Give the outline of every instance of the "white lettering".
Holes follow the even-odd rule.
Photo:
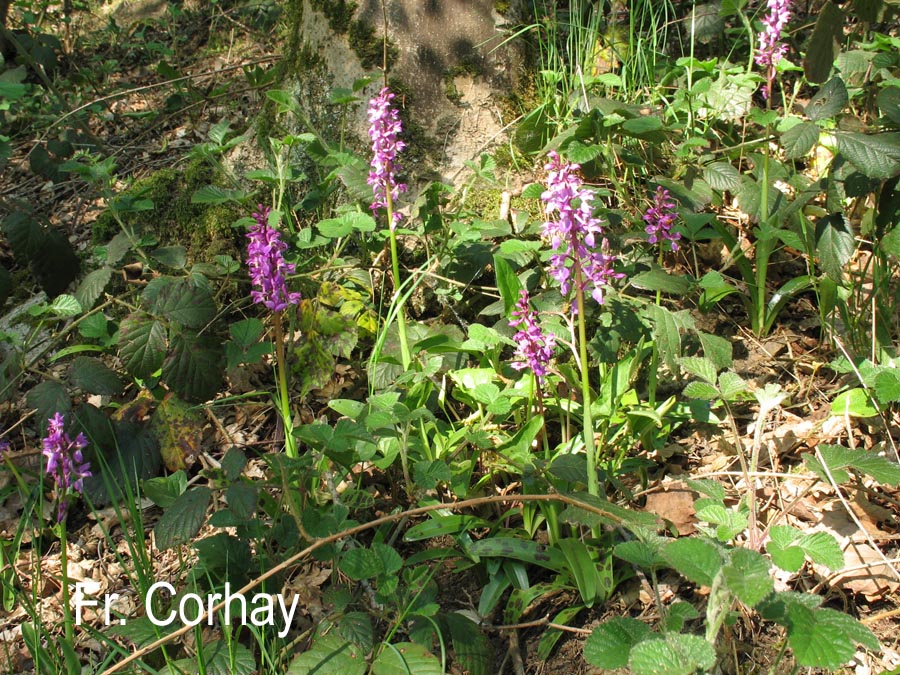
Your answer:
[[[281,608],[282,615],[284,619],[284,629],[278,632],[278,638],[284,638],[289,631],[293,621],[294,614],[298,605],[299,598],[299,594],[295,594],[291,604],[289,613],[282,595],[278,595],[278,603]]]
[[[165,589],[171,597],[175,595],[175,590],[173,586],[167,582],[155,582],[148,590],[145,599],[145,605],[148,617],[152,624],[156,626],[168,626],[176,619],[176,613],[173,609],[165,620],[161,620],[155,614],[153,608],[153,595],[159,589]]]
[[[78,582],[75,586],[75,625],[80,626],[82,621],[82,608],[96,606],[99,602],[96,600],[88,600],[85,596],[85,589],[87,585],[83,582]]]

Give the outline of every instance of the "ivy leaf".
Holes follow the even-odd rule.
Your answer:
[[[166,330],[160,322],[144,314],[138,313],[129,314],[121,323],[119,334],[119,355],[129,373],[138,378],[148,378],[161,367],[166,353]]]
[[[212,497],[212,491],[206,486],[197,486],[182,494],[164,513],[154,528],[155,545],[158,550],[165,550],[180,544],[189,543],[194,536],[199,532],[205,518],[206,512]]]
[[[71,375],[72,383],[83,391],[92,394],[111,396],[117,395],[123,391],[124,384],[118,375],[99,360],[94,358],[86,357],[78,357],[73,362],[71,368]]]
[[[585,643],[584,650],[584,658],[591,665],[606,670],[610,670],[627,667],[631,650],[634,646],[648,638],[651,633],[649,627],[641,621],[628,617],[616,617],[603,623],[593,630]]]

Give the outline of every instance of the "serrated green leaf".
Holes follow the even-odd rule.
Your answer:
[[[787,609],[788,640],[798,664],[802,666],[835,670],[846,664],[854,657],[857,642],[875,651],[879,648],[878,642],[868,629],[851,617],[835,610],[818,608],[812,609],[799,603],[793,603]]]
[[[185,469],[194,462],[200,450],[204,420],[196,410],[170,392],[164,398],[157,407],[151,418],[149,429],[157,440],[162,458],[168,471],[176,471]]]
[[[443,675],[443,669],[439,660],[423,646],[416,643],[404,642],[390,645],[384,645],[378,657],[373,661],[371,669],[372,675]]]
[[[496,282],[502,298],[504,306],[504,316],[511,317],[518,301],[519,301],[522,288],[522,284],[509,262],[499,254],[495,254],[493,257]]]
[[[654,268],[636,275],[631,280],[631,284],[636,288],[648,291],[659,291],[673,295],[683,295],[687,294],[691,287],[691,281],[687,278],[683,276],[670,274],[660,268],[654,267]]]
[[[728,542],[747,527],[748,519],[745,513],[728,508],[721,504],[711,504],[701,508],[697,506],[696,516],[701,520],[717,525],[717,538],[721,541]]]
[[[711,360],[704,357],[695,357],[684,357],[678,360],[684,370],[707,383],[713,385],[716,383],[717,375],[716,367]]]
[[[798,530],[789,526],[773,526],[769,531],[770,540],[766,545],[766,550],[770,554],[775,565],[784,570],[794,573],[798,572],[802,566],[805,559],[804,550],[794,543],[801,539],[802,533]]]
[[[171,246],[167,247],[162,247],[155,249],[150,252],[150,256],[159,262],[174,269],[184,269],[187,259],[187,254],[186,249],[182,246]]]
[[[256,671],[256,663],[252,653],[247,647],[235,640],[227,641],[219,640],[211,643],[205,643],[195,656],[185,660],[185,664],[193,671],[197,666],[197,659],[202,657],[205,667],[205,672],[209,675],[250,675]]]
[[[253,318],[248,318],[229,325],[229,332],[233,341],[243,348],[247,348],[255,344],[259,339],[262,334],[264,327],[263,323],[259,319]]]
[[[75,296],[82,308],[86,311],[92,308],[103,292],[111,279],[112,275],[112,270],[106,267],[102,267],[87,274],[81,282],[75,292]]]
[[[613,551],[614,555],[636,567],[647,569],[655,568],[663,566],[666,562],[662,557],[657,549],[645,542],[636,540],[621,543],[616,545]]]
[[[72,402],[63,385],[56,381],[48,380],[39,383],[29,390],[26,396],[27,407],[36,409],[36,417],[40,425],[42,435],[47,427],[47,420],[58,412],[64,415],[72,409]]]
[[[141,378],[149,377],[161,367],[166,353],[166,330],[160,322],[144,314],[135,313],[127,316],[121,323],[119,334],[119,354],[126,368],[133,376]]]
[[[603,669],[610,670],[627,666],[630,653],[633,646],[646,639],[651,633],[649,627],[641,621],[628,617],[616,617],[601,624],[593,630],[585,643],[584,650],[584,658],[589,664]]]
[[[820,128],[815,122],[809,121],[804,121],[792,127],[782,134],[781,141],[785,154],[788,159],[798,159],[803,157],[812,150],[819,138],[820,132]]]
[[[883,115],[895,124],[900,124],[900,87],[896,86],[890,86],[882,89],[876,98],[877,104]]]
[[[204,486],[197,486],[182,494],[164,513],[154,528],[154,540],[157,550],[165,550],[180,544],[187,544],[198,533],[205,519],[207,509],[211,501],[212,493],[210,489]]]
[[[222,380],[221,355],[213,346],[214,342],[179,333],[172,341],[170,352],[162,364],[162,375],[169,387],[186,401],[202,402],[213,398],[218,391]]]
[[[91,357],[79,357],[73,360],[71,367],[71,375],[72,383],[83,391],[92,394],[111,396],[117,395],[123,391],[124,384],[120,377],[112,370],[99,360]]]
[[[187,490],[187,477],[185,471],[181,470],[167,476],[163,476],[152,478],[142,481],[142,494],[164,509],[168,508]]]
[[[652,323],[652,334],[654,342],[663,363],[674,373],[677,368],[677,360],[681,355],[681,338],[675,318],[671,312],[665,308],[657,305],[650,305],[647,309],[648,316]]]
[[[662,555],[673,568],[692,582],[706,586],[711,586],[713,581],[723,564],[722,556],[714,545],[703,540],[683,538],[674,541],[663,549]]]
[[[844,106],[848,103],[849,97],[846,86],[841,78],[836,76],[832,78],[821,87],[811,99],[805,110],[806,116],[813,121],[818,121],[833,117],[843,110]]]
[[[681,601],[675,601],[667,610],[666,615],[665,626],[667,631],[682,632],[686,621],[696,619],[700,617],[700,613],[694,606],[687,602]]]
[[[875,377],[874,387],[877,400],[882,404],[887,404],[900,401],[900,370],[894,369],[879,372]]]
[[[191,196],[191,204],[199,204],[218,205],[230,202],[241,204],[248,195],[247,191],[236,189],[228,189],[213,185],[208,185],[200,188]]]
[[[344,237],[355,231],[360,232],[371,232],[375,230],[376,226],[375,220],[368,214],[360,212],[348,212],[338,217],[319,221],[316,226],[320,233],[324,236],[330,238],[337,238]]]
[[[625,120],[622,124],[622,130],[631,135],[639,136],[652,133],[661,130],[663,127],[662,121],[655,116],[650,115]]]
[[[702,400],[712,401],[720,398],[720,393],[716,387],[705,382],[694,380],[684,387],[683,394],[687,397]]]
[[[885,179],[890,178],[900,173],[900,133],[888,133],[869,135],[853,132],[834,132],[838,152],[845,157],[865,176],[875,179]]]
[[[839,570],[844,567],[844,556],[840,546],[834,536],[827,532],[814,532],[803,537],[796,543],[814,563],[823,565],[833,571]]]
[[[724,399],[729,401],[733,401],[740,395],[747,391],[747,384],[745,380],[732,371],[725,371],[719,375],[719,388]]]
[[[63,294],[56,297],[50,305],[48,310],[57,316],[64,317],[76,316],[82,312],[82,307],[78,300],[72,295]]]
[[[838,41],[842,38],[845,19],[841,10],[829,0],[820,9],[812,35],[807,46],[806,55],[803,61],[803,66],[806,77],[809,82],[818,83],[823,82],[828,78],[837,53]]]
[[[566,146],[565,153],[566,158],[575,163],[582,165],[586,164],[595,159],[603,153],[603,146],[598,144],[592,144],[588,145],[575,140]]]
[[[155,287],[149,285],[142,297],[150,302],[150,308],[152,312],[159,314],[188,328],[199,329],[204,327],[214,319],[216,314],[216,306],[212,293],[208,287],[187,279],[181,279]]]
[[[841,213],[834,213],[819,220],[816,225],[816,248],[819,264],[829,277],[836,282],[841,282],[843,278],[843,269],[854,253],[856,246],[855,236],[847,219]]]
[[[376,552],[370,549],[364,548],[356,548],[348,550],[342,557],[338,568],[351,579],[356,581],[374,578],[378,576],[384,572],[384,566],[382,560]]]
[[[325,635],[317,636],[309,650],[297,656],[293,661],[287,671],[287,675],[365,675],[368,669],[364,650],[350,641],[333,632]]]
[[[361,648],[367,652],[371,650],[374,645],[374,631],[371,618],[366,612],[349,612],[341,618],[338,628],[340,635]]]
[[[720,191],[734,191],[740,186],[740,173],[734,166],[726,162],[714,162],[704,167],[704,178],[709,185],[713,188]]]
[[[635,675],[689,675],[698,669],[710,669],[715,663],[715,652],[711,644],[697,636],[682,634],[669,634],[661,638],[645,640],[635,645],[631,651],[628,666]]]
[[[731,368],[733,364],[733,346],[731,342],[725,338],[720,336],[702,332],[697,334],[702,346],[704,356],[712,362],[717,370]]]
[[[774,582],[769,573],[770,565],[767,559],[758,552],[745,548],[735,548],[730,551],[729,560],[722,570],[723,577],[729,590],[742,602],[749,607],[754,606],[774,591]]]

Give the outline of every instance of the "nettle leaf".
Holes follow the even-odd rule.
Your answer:
[[[156,548],[160,550],[166,550],[180,544],[187,544],[198,533],[205,519],[207,509],[212,499],[212,491],[206,486],[197,486],[182,494],[164,513],[154,528],[154,537]]]
[[[150,292],[150,284],[141,297],[145,300],[150,300],[150,311],[161,315],[188,328],[199,329],[211,322],[215,318],[216,312],[215,300],[209,288],[194,281],[186,279],[179,279],[155,288]]]
[[[828,276],[836,282],[841,282],[843,277],[843,268],[851,258],[856,248],[855,236],[853,232],[848,219],[840,213],[834,213],[819,220],[816,225],[816,248],[819,264]]]
[[[444,671],[440,661],[423,646],[416,643],[405,642],[394,644],[384,644],[382,650],[372,664],[371,671],[372,675],[397,675],[411,673],[418,675],[443,675]]]
[[[769,561],[758,552],[745,548],[736,548],[731,550],[728,563],[723,567],[722,572],[726,584],[736,597],[749,607],[754,606],[774,591],[774,582],[769,574],[770,566]]]
[[[880,649],[878,641],[870,630],[848,615],[833,609],[811,608],[799,603],[792,603],[788,606],[786,619],[788,640],[799,666],[835,670],[847,664],[856,653],[857,644],[861,644],[867,648],[876,651]]]
[[[124,388],[124,384],[118,375],[98,359],[89,357],[77,357],[71,365],[71,379],[73,384],[85,392],[100,395],[112,396],[120,394]]]
[[[805,121],[797,124],[782,134],[781,141],[785,154],[788,159],[798,159],[805,156],[815,145],[819,138],[820,132],[820,128],[815,122],[809,121]]]
[[[876,179],[885,179],[890,178],[900,173],[900,132],[869,135],[853,132],[835,132],[835,139],[839,153],[848,159],[865,176]]]
[[[675,540],[663,549],[662,555],[673,568],[692,582],[705,586],[711,586],[716,575],[723,565],[723,558],[718,548],[713,544],[704,540],[683,538]]]
[[[147,378],[160,369],[166,354],[167,344],[165,328],[160,322],[143,313],[132,313],[122,320],[119,333],[119,355],[129,373],[138,378]]]
[[[697,636],[684,634],[669,634],[661,638],[645,640],[634,646],[631,651],[628,666],[637,675],[689,675],[699,669],[709,670],[715,663],[715,649],[705,640]]]
[[[221,354],[214,346],[213,341],[183,334],[179,334],[172,339],[170,353],[162,365],[162,375],[168,385],[184,399],[190,401],[205,401],[211,399],[219,389],[222,379]]]
[[[584,659],[593,666],[608,670],[627,667],[632,648],[639,643],[647,639],[651,634],[649,627],[641,621],[628,617],[616,617],[605,622],[595,628],[585,642],[584,651]]]
[[[807,117],[813,121],[818,121],[833,117],[839,113],[850,100],[846,86],[841,78],[836,76],[826,82],[812,98],[808,104],[805,111]]]
[[[293,661],[287,671],[287,675],[365,675],[368,669],[365,659],[365,650],[334,632],[323,635],[317,636],[309,650],[297,656]]]
[[[726,162],[714,162],[704,167],[704,178],[709,185],[713,188],[720,191],[735,191],[740,185],[740,173],[734,166]]]

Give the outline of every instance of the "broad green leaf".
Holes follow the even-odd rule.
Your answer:
[[[848,615],[835,610],[819,608],[812,609],[799,603],[792,603],[787,610],[788,641],[800,666],[835,670],[847,664],[853,657],[858,643],[872,650],[879,650],[878,641],[867,628]]]
[[[706,312],[710,311],[717,302],[731,294],[738,292],[738,289],[724,278],[718,271],[712,270],[704,275],[699,282],[702,292],[698,302],[702,311]]]
[[[174,269],[183,269],[186,263],[187,257],[186,249],[182,246],[171,246],[154,249],[150,252],[150,256],[159,262]]]
[[[710,504],[701,508],[697,506],[696,516],[701,520],[717,525],[717,538],[723,542],[728,542],[747,527],[748,519],[745,513],[726,507],[722,504]]]
[[[205,672],[209,675],[250,675],[257,672],[257,665],[252,652],[247,647],[236,640],[225,641],[219,640],[211,643],[203,643],[202,650],[198,649],[197,655],[185,660],[188,668],[193,669],[197,668],[197,659],[202,657],[205,667]]]
[[[713,581],[723,564],[723,559],[718,549],[712,544],[700,539],[683,538],[674,541],[663,549],[662,555],[673,568],[692,582],[705,586],[711,586]]]
[[[865,390],[861,388],[854,388],[839,394],[833,401],[831,405],[831,411],[833,416],[842,416],[859,417],[863,418],[876,416],[879,412],[871,403]]]
[[[148,498],[163,509],[169,508],[187,489],[187,478],[186,474],[182,469],[167,476],[163,476],[152,478],[142,481],[142,494]]]
[[[733,367],[733,345],[729,340],[721,336],[702,332],[698,332],[698,337],[703,348],[703,355],[713,363],[717,371]]]
[[[804,121],[792,127],[782,134],[781,141],[785,154],[788,159],[798,159],[805,156],[815,145],[819,138],[820,132],[820,128],[815,122],[809,121]]]
[[[670,274],[660,268],[655,267],[648,271],[642,272],[631,278],[631,284],[636,288],[648,291],[660,291],[668,294],[677,295],[684,295],[688,293],[691,287],[691,281],[687,278],[683,276]]]
[[[154,540],[156,548],[161,551],[171,548],[177,545],[189,543],[199,531],[205,519],[207,509],[213,496],[211,490],[204,486],[197,486],[183,493],[164,513],[154,528]]]
[[[118,375],[98,359],[87,357],[79,357],[73,360],[71,368],[71,375],[72,383],[83,391],[92,394],[111,396],[117,395],[123,391],[124,384]]]
[[[364,675],[369,670],[365,658],[365,650],[334,632],[323,635],[317,636],[309,650],[297,656],[292,662],[285,675]],[[405,671],[397,671],[398,675]]]
[[[827,532],[815,532],[804,536],[798,541],[798,545],[814,563],[823,565],[833,571],[839,570],[844,567],[844,557],[840,546],[834,536]]]
[[[740,186],[740,173],[731,163],[721,162],[714,162],[704,167],[704,178],[711,187],[719,191],[734,191]]]
[[[259,319],[253,318],[249,318],[231,324],[229,327],[229,332],[233,341],[242,347],[247,348],[251,346],[257,342],[262,334],[264,327],[263,323]]]
[[[44,380],[29,390],[26,396],[26,402],[29,408],[36,409],[36,418],[39,422],[42,436],[46,429],[48,419],[58,412],[64,415],[72,409],[72,402],[63,385],[53,380]]]
[[[205,286],[187,279],[180,279],[170,283],[166,283],[154,288],[149,285],[143,295],[143,299],[150,301],[150,307],[153,312],[160,314],[171,320],[189,328],[200,329],[204,327],[214,319],[216,314],[215,300],[209,288]]]
[[[339,567],[341,571],[351,579],[356,581],[374,578],[378,576],[384,572],[384,566],[382,560],[376,552],[367,548],[355,548],[349,550],[342,556]]]
[[[471,675],[493,675],[493,651],[491,643],[475,623],[461,614],[452,611],[443,616],[449,628],[456,659],[463,670]]]
[[[771,556],[774,563],[781,569],[794,573],[798,572],[802,566],[805,559],[805,552],[796,543],[802,536],[801,532],[794,527],[776,525],[771,528],[769,534],[770,540],[766,545],[766,550]]]
[[[181,333],[172,340],[170,353],[162,365],[162,375],[169,387],[186,400],[200,402],[213,398],[219,389],[222,377],[222,371],[220,353],[215,350],[213,341],[197,338]]]
[[[841,282],[843,278],[843,269],[852,256],[856,247],[855,236],[847,219],[841,213],[834,213],[819,220],[816,225],[816,248],[819,264],[828,276],[836,282]]]
[[[695,399],[711,401],[720,398],[720,391],[714,386],[705,382],[696,380],[689,383],[684,388],[683,393],[686,397]]]
[[[749,607],[753,607],[774,590],[774,582],[769,573],[770,565],[767,559],[758,552],[745,548],[735,548],[730,551],[729,560],[722,570],[723,577],[728,587],[736,597]]]
[[[900,370],[896,369],[880,371],[875,377],[874,386],[876,397],[879,403],[884,404],[894,403],[900,401]]]
[[[410,528],[404,535],[404,541],[418,541],[446,535],[456,534],[474,528],[485,528],[490,526],[489,522],[475,516],[456,514],[433,516],[433,519],[418,524]]]
[[[891,461],[885,457],[877,455],[874,450],[867,450],[861,449],[853,452],[858,453],[854,458],[850,467],[862,473],[870,476],[880,483],[885,485],[896,486],[900,483],[900,465]]]
[[[594,143],[589,145],[584,144],[577,140],[574,140],[566,146],[565,153],[566,158],[575,163],[582,165],[586,164],[601,155],[604,149],[602,145]]]
[[[715,385],[717,377],[717,371],[715,365],[710,359],[703,357],[692,357],[682,357],[678,361],[682,367],[686,372],[699,378],[709,384]]]
[[[372,675],[445,675],[440,661],[423,646],[416,643],[404,642],[395,644],[387,644],[382,646],[382,650],[373,662],[371,669]]]
[[[631,671],[637,675],[689,675],[699,669],[710,669],[715,663],[715,651],[710,643],[697,636],[684,634],[669,634],[660,638],[643,640],[632,648],[628,664]]]
[[[900,481],[900,466],[873,451],[861,449],[853,450],[840,446],[823,444],[817,448],[836,483],[845,483],[850,477],[846,469],[851,468],[870,476],[879,482],[888,485],[897,485]],[[827,482],[827,474],[815,455],[806,455],[804,458],[809,468]]]
[[[128,316],[121,322],[119,334],[119,354],[126,368],[133,376],[141,378],[149,377],[161,367],[166,353],[166,330],[160,322],[144,314],[135,313]]]
[[[50,305],[48,310],[57,316],[64,317],[76,316],[82,312],[82,306],[74,296],[64,294],[56,297]]]
[[[342,617],[338,629],[340,635],[366,651],[370,651],[374,645],[374,630],[371,617],[367,613],[361,612],[349,612]]]
[[[646,569],[657,568],[665,565],[665,561],[660,554],[658,548],[652,546],[648,543],[636,540],[619,543],[615,546],[613,553],[616,557],[621,559],[636,567]]]
[[[355,231],[360,232],[371,232],[375,230],[376,226],[375,220],[368,214],[360,212],[348,212],[338,217],[319,221],[316,226],[320,233],[324,236],[333,239],[347,236]]]
[[[835,132],[836,143],[839,153],[848,159],[865,176],[876,179],[885,179],[890,178],[900,173],[900,132],[869,135],[853,132]]]
[[[694,606],[687,602],[681,601],[676,601],[667,608],[665,620],[665,626],[667,631],[682,632],[686,621],[693,620],[700,617],[700,613]]]
[[[747,391],[747,383],[738,375],[732,371],[725,371],[719,375],[719,388],[724,399],[731,401],[736,400],[739,396]]]
[[[805,112],[807,117],[814,122],[833,117],[843,110],[849,99],[847,89],[842,79],[836,76],[827,81],[812,98],[806,108]]]
[[[595,628],[585,642],[584,651],[584,659],[593,666],[607,670],[627,667],[632,647],[650,636],[651,632],[648,626],[642,622],[629,617],[615,617],[601,624]]]
[[[191,196],[191,204],[201,204],[218,205],[230,202],[240,204],[249,196],[246,191],[238,189],[228,189],[213,185],[208,185],[200,188]]]
[[[681,338],[675,318],[669,310],[663,307],[655,305],[649,305],[647,309],[648,315],[652,323],[652,333],[654,342],[663,363],[667,365],[671,372],[677,372],[677,360],[681,355]]]
[[[648,115],[626,120],[622,125],[622,130],[631,135],[639,136],[661,130],[663,127],[662,121],[654,115]]]
[[[80,284],[75,292],[75,296],[82,308],[86,311],[91,309],[104,291],[112,276],[112,269],[106,267],[102,267],[87,274]]]
[[[896,86],[890,86],[882,89],[878,94],[876,99],[877,104],[883,115],[895,124],[900,125],[900,87]]]

